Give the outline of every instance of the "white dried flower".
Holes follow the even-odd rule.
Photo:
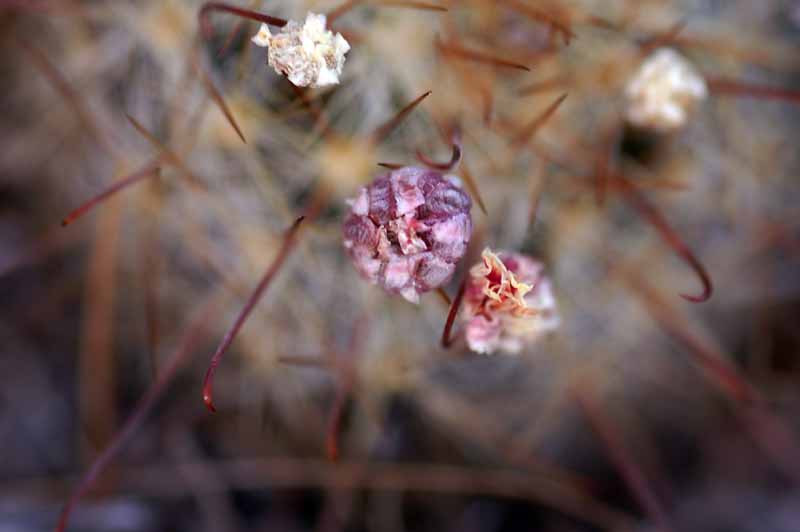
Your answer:
[[[350,45],[339,32],[335,34],[326,28],[326,16],[308,12],[304,25],[290,20],[278,33],[273,35],[266,24],[262,24],[258,34],[252,38],[252,42],[261,47],[268,47],[268,63],[280,74],[286,75],[291,83],[297,86],[314,88],[338,84],[344,63],[346,54],[350,49]]]
[[[660,48],[647,58],[625,88],[625,95],[627,100],[626,119],[634,126],[665,132],[674,131],[684,126],[693,107],[707,96],[707,87],[704,79],[684,57],[671,48]]]
[[[465,322],[465,336],[469,348],[476,352],[489,354],[498,350],[513,354],[519,352],[527,344],[531,344],[546,333],[558,327],[560,322],[549,279],[545,277],[542,264],[528,256],[512,252],[493,252],[487,247],[482,254],[482,260],[470,270],[464,295],[462,317]]]

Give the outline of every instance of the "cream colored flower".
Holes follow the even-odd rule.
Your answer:
[[[293,84],[303,87],[320,87],[338,84],[344,63],[346,54],[350,49],[350,45],[339,32],[335,34],[326,28],[326,17],[308,12],[304,25],[292,20],[276,34],[272,34],[266,24],[262,24],[258,34],[252,38],[252,42],[261,47],[268,47],[268,63],[280,74],[286,75]]]
[[[635,126],[662,132],[674,131],[684,126],[694,106],[707,97],[707,88],[704,79],[686,59],[673,49],[661,47],[645,60],[625,88],[625,95],[627,100],[626,115],[627,121]]]

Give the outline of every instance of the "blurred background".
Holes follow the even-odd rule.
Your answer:
[[[211,13],[212,37],[198,37],[199,1],[0,1],[0,376],[0,531],[54,530],[66,501],[84,486],[66,529],[89,531],[364,531],[639,530],[800,531],[800,149],[800,17],[796,0],[458,0],[349,2],[332,25],[352,43],[339,87],[298,91],[266,65],[266,51],[249,44],[259,25],[224,13]],[[471,354],[461,341],[446,351],[438,345],[448,306],[433,292],[415,306],[361,281],[344,252],[340,234],[347,198],[384,171],[377,163],[415,164],[416,149],[439,161],[451,156],[445,130],[457,122],[464,132],[464,171],[474,177],[485,212],[474,202],[471,258],[444,289],[450,296],[483,246],[522,251],[545,262],[563,319],[559,329],[517,356]],[[680,130],[664,135],[626,127],[624,87],[647,55],[662,45],[679,50],[706,79],[710,91]],[[312,204],[317,211],[302,229],[295,249],[233,343],[217,374],[214,415],[205,409],[200,390],[209,358],[280,248],[283,231]],[[134,183],[64,228],[60,220],[87,200],[156,158],[161,172]],[[273,0],[236,3],[275,16],[302,21],[307,11],[330,14],[343,2]],[[700,292],[698,278],[666,241],[678,234],[713,279],[714,293],[706,303],[689,303],[678,294]],[[428,89],[430,95],[377,143],[373,133]],[[638,207],[611,174],[623,176],[654,211]],[[246,139],[243,143],[220,108],[220,93]],[[542,113],[564,93],[568,97],[545,122]],[[92,483],[81,480],[99,457],[103,460]]]

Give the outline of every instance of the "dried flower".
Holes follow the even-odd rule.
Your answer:
[[[704,79],[688,61],[677,52],[669,48],[660,48],[644,61],[634,76],[628,83],[625,90],[627,100],[626,119],[633,125],[662,132],[674,131],[684,126],[693,107],[707,97],[707,88]]]
[[[468,194],[462,190],[460,180],[455,176],[416,167],[403,167],[378,178],[370,185],[361,189],[356,198],[350,201],[351,211],[344,223],[344,245],[362,277],[392,293],[400,294],[409,301],[417,303],[420,294],[440,286],[451,278],[457,263],[465,253],[472,229],[471,200]]]
[[[326,16],[314,14],[309,12],[303,25],[295,21],[289,21],[277,34],[273,35],[266,24],[262,24],[258,34],[252,38],[252,42],[261,47],[268,47],[268,63],[280,74],[286,75],[291,82],[298,86],[320,87],[338,84],[344,63],[346,54],[350,49],[350,45],[339,32],[335,34],[326,28]]]
[[[496,254],[486,247],[482,254],[482,261],[470,270],[465,290],[462,317],[466,321],[465,334],[468,346],[474,351],[488,354],[498,350],[517,354],[525,345],[533,342],[545,333],[558,327],[560,321],[558,316],[550,282],[543,274],[543,264],[529,257],[515,252],[500,252]]]

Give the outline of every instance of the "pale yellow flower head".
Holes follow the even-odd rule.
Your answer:
[[[705,81],[689,61],[673,49],[661,48],[652,53],[642,64],[625,87],[626,106],[626,119],[632,125],[661,132],[670,132],[683,127],[687,122],[691,112],[696,105],[707,97],[707,87]]]

